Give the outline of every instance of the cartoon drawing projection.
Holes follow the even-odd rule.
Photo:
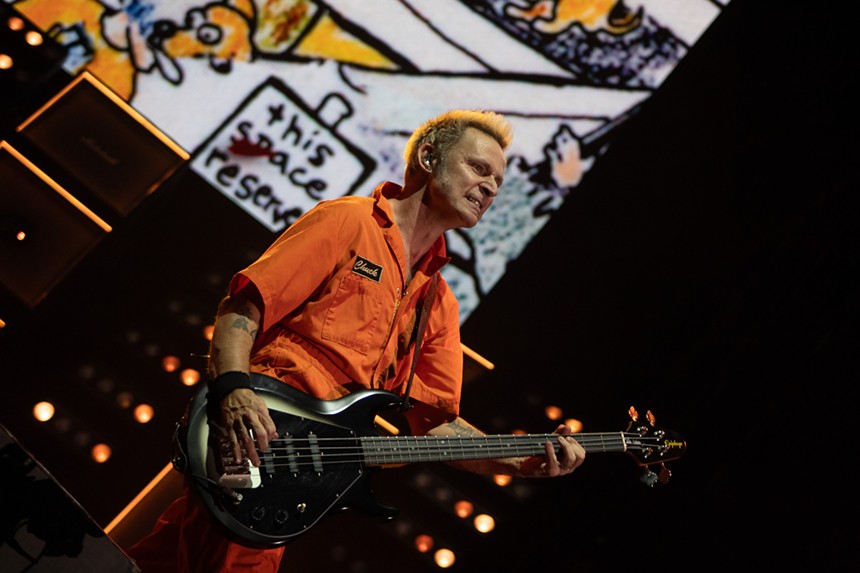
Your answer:
[[[603,30],[616,35],[626,33],[634,29],[641,23],[643,10],[641,6],[632,11],[623,0],[541,0],[530,5],[519,2],[512,2],[505,6],[505,13],[510,17],[528,22],[537,30],[546,34],[558,34],[575,25],[591,31]]]

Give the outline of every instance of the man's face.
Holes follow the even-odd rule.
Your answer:
[[[478,222],[494,200],[502,183],[506,166],[506,158],[500,145],[490,136],[475,128],[468,128],[462,139],[449,150],[447,156],[431,178],[429,198],[430,204],[445,221],[447,228],[473,227]]]

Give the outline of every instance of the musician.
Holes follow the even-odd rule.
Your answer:
[[[258,259],[232,278],[228,295],[218,307],[210,354],[209,415],[225,428],[238,457],[244,448],[255,467],[277,433],[265,403],[251,388],[250,371],[274,377],[319,399],[335,399],[357,388],[385,389],[402,395],[409,389],[407,419],[412,433],[442,436],[484,435],[459,415],[463,364],[457,299],[438,271],[447,263],[444,232],[476,225],[499,194],[506,168],[505,149],[510,145],[513,133],[505,117],[490,111],[452,110],[426,122],[413,132],[404,150],[404,183],[383,182],[367,197],[348,196],[321,202],[289,227]],[[165,511],[151,533],[127,551],[145,573],[254,571],[276,573],[285,548],[252,549],[225,537],[186,485],[186,492]],[[547,441],[544,456],[451,462],[466,471],[529,477],[568,476],[584,461],[585,451],[570,435],[570,427],[559,425],[557,444]],[[425,296],[431,297],[417,365],[410,377],[419,314]]]

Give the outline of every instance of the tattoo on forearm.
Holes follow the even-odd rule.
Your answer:
[[[249,325],[250,321],[243,317],[235,319],[231,324],[230,327],[237,330],[241,330],[248,333],[252,338],[256,338],[257,333],[257,329],[250,329]]]
[[[461,436],[479,436],[483,434],[475,429],[475,428],[464,423],[460,419],[456,419],[447,425],[456,435]]]

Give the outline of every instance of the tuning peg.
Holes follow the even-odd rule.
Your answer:
[[[660,464],[661,468],[659,474],[658,481],[662,484],[667,484],[672,473],[665,465],[666,464]]]
[[[638,420],[638,413],[634,406],[630,406],[628,413],[630,417],[634,422]]]
[[[656,483],[667,484],[671,476],[671,472],[665,465],[661,463],[660,466],[659,474],[651,470],[650,467],[646,467],[640,480],[644,484],[652,488]]]
[[[656,473],[647,468],[646,467],[640,479],[641,482],[649,487],[653,487],[657,482],[659,478]]]
[[[655,418],[651,410],[647,410],[646,414],[646,418],[652,426],[655,426]]]

